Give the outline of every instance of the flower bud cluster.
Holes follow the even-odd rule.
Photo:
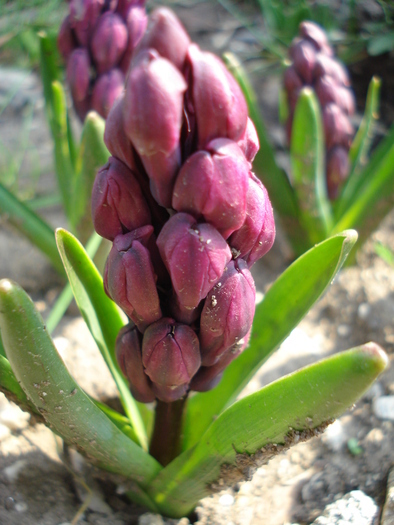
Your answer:
[[[221,60],[192,43],[180,22],[170,10],[160,7],[150,15],[147,29],[134,54],[123,94],[114,105],[107,119],[104,139],[112,157],[97,175],[93,190],[92,211],[96,232],[114,242],[106,264],[104,283],[106,292],[126,313],[131,322],[119,333],[116,345],[117,359],[136,399],[142,402],[150,402],[157,398],[170,403],[182,397],[190,390],[205,391],[216,385],[224,369],[247,345],[255,309],[255,285],[249,268],[272,247],[275,235],[273,212],[266,189],[251,171],[251,163],[259,147],[255,127],[248,118],[246,102],[238,85]]]
[[[145,8],[145,0],[69,0],[69,13],[62,23],[58,37],[58,47],[67,65],[66,74],[74,105],[78,116],[83,120],[89,110],[94,109],[105,119],[115,100],[121,93],[124,87],[125,77],[135,48],[144,34],[147,24],[147,14]]]
[[[350,80],[347,72],[343,65],[337,60],[324,32],[318,25],[308,21],[300,23],[300,36],[294,39],[289,52],[292,63],[285,71],[284,84],[289,104],[290,113],[287,124],[287,135],[290,142],[293,117],[296,104],[301,89],[306,86],[312,86],[321,105],[325,137],[326,155],[326,170],[327,188],[330,199],[335,199],[341,185],[349,174],[349,164],[348,153],[354,133],[354,130],[349,118],[355,111],[355,101],[353,93],[350,87]]]

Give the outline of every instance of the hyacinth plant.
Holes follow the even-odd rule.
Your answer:
[[[197,48],[171,10],[163,8],[154,12],[131,65],[124,95],[115,103],[106,122],[105,141],[112,156],[97,174],[92,197],[92,213],[96,230],[112,243],[103,280],[81,244],[65,229],[56,231],[59,251],[78,305],[118,387],[123,413],[87,396],[66,370],[34,305],[20,287],[7,279],[0,282],[0,328],[1,332],[0,387],[5,394],[81,452],[92,464],[117,475],[116,480],[123,482],[130,499],[152,510],[174,518],[189,515],[201,498],[250,476],[254,469],[285,448],[318,434],[335,418],[355,402],[386,366],[387,356],[374,342],[345,351],[283,378],[242,399],[235,400],[249,380],[288,335],[333,280],[357,239],[355,231],[342,232],[320,243],[294,262],[272,285],[256,309],[251,266],[271,248],[275,232],[272,210],[264,185],[251,173],[253,158],[258,149],[255,129],[247,114],[247,106],[239,86],[218,58]]]
[[[336,58],[323,30],[314,23],[305,21],[300,24],[299,34],[290,47],[283,78],[284,89],[280,104],[280,112],[285,124],[290,157],[290,173],[286,172],[276,161],[258,105],[256,94],[245,72],[236,57],[230,54],[226,55],[227,64],[238,80],[248,102],[249,111],[257,130],[261,148],[254,161],[254,171],[267,188],[272,202],[295,255],[299,255],[328,236],[350,228],[355,228],[359,234],[358,248],[366,240],[393,206],[394,190],[394,131],[390,130],[374,152],[370,154],[374,128],[378,115],[380,80],[374,77],[369,86],[364,116],[356,134],[352,123],[355,107],[354,95],[351,90],[349,76],[345,68]],[[356,251],[353,251],[349,260],[353,262]]]

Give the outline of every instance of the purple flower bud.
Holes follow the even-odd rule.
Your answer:
[[[173,193],[172,206],[175,210],[193,214],[198,217],[202,215],[206,221],[211,224],[226,238],[234,231],[240,228],[245,219],[246,209],[246,195],[249,177],[249,164],[238,145],[229,139],[215,139],[207,144],[205,151],[199,151],[193,154],[183,165],[177,177]]]
[[[318,53],[316,57],[316,64],[314,72],[315,78],[318,78],[322,76],[329,76],[333,78],[338,84],[348,87],[350,86],[350,81],[349,76],[346,70],[342,64],[335,59],[322,53]]]
[[[323,52],[331,57],[333,55],[333,51],[329,43],[326,35],[324,31],[321,27],[314,23],[309,21],[304,21],[299,25],[300,34],[302,37],[308,40],[313,43],[316,49]]]
[[[326,171],[327,175],[327,185],[329,198],[333,200],[338,196],[338,190],[348,175],[350,170],[350,166],[347,149],[337,146],[332,149],[328,154]]]
[[[284,74],[284,85],[286,90],[288,94],[290,94],[295,91],[299,92],[303,88],[303,83],[294,66],[295,65],[290,65],[292,66],[287,67]]]
[[[99,74],[105,73],[117,65],[126,49],[128,40],[128,34],[126,26],[122,19],[118,14],[108,11],[101,16],[98,22],[92,37],[91,46],[91,52]]]
[[[243,338],[249,331],[252,325],[255,308],[255,288],[253,278],[245,262],[241,258],[229,263],[221,278],[208,294],[201,313],[200,332],[201,358],[203,366],[213,366],[227,350]]]
[[[243,136],[247,123],[247,106],[240,87],[219,58],[209,52],[201,52],[197,45],[191,44],[188,51],[188,60],[191,78],[190,83],[191,94],[189,111],[193,110],[196,118],[198,134],[198,148],[203,148],[212,139],[221,137],[237,141]]]
[[[104,141],[111,154],[119,159],[129,167],[132,171],[136,171],[133,149],[131,143],[124,132],[123,125],[123,103],[124,97],[122,94],[114,103],[107,117],[106,122],[104,136]]]
[[[124,87],[124,76],[120,69],[113,69],[99,76],[94,85],[92,92],[92,101],[91,99],[92,108],[100,114],[103,118],[107,118],[108,114],[116,99],[122,94]]]
[[[140,156],[146,170],[157,192],[154,196],[159,203],[166,207],[170,207],[174,177],[179,168],[180,156],[180,137],[183,118],[183,98],[186,87],[185,79],[174,66],[167,60],[158,56],[157,52],[152,50],[138,55],[135,65],[131,68],[126,86],[124,105],[124,125],[125,131]]]
[[[156,285],[156,278],[149,251],[144,245],[149,238],[148,227],[143,227],[124,235],[119,235],[115,239],[106,264],[104,280],[104,285],[106,292],[123,310],[142,332],[152,323],[162,317]]]
[[[275,226],[273,212],[267,191],[261,182],[253,175],[249,179],[248,190],[246,200],[247,200],[246,217],[244,222],[241,228],[232,234],[228,242],[232,249],[233,253],[236,252],[236,256],[244,259],[250,268],[254,263],[268,252],[271,248],[275,239]]]
[[[323,107],[331,102],[335,103],[348,115],[354,114],[355,108],[355,103],[354,96],[350,89],[337,84],[337,82],[331,77],[326,75],[318,78],[315,84],[315,90],[320,102]]]
[[[95,229],[102,237],[112,240],[117,236],[144,226],[151,223],[151,215],[147,204],[142,194],[140,187],[133,173],[121,161],[111,156],[108,163],[98,171],[94,184],[92,192],[92,215]]]
[[[257,132],[252,120],[248,117],[247,121],[247,125],[243,136],[239,139],[237,143],[247,160],[251,165],[260,147]]]
[[[73,50],[77,47],[77,43],[71,27],[70,20],[70,16],[67,16],[63,21],[59,30],[57,41],[58,48],[65,61],[71,54]]]
[[[341,145],[348,149],[350,148],[351,140],[353,133],[353,128],[348,118],[336,104],[332,104],[325,105],[323,112],[323,124],[327,149],[329,150],[336,145]]]
[[[80,102],[86,99],[88,95],[90,82],[90,60],[88,52],[85,48],[76,48],[71,54],[68,61],[66,74],[68,83],[69,83],[72,95],[74,101]]]
[[[141,336],[134,325],[130,324],[123,327],[118,334],[116,342],[116,356],[120,367],[124,375],[128,379],[131,393],[136,400],[143,403],[149,403],[155,401],[155,395],[152,389],[152,385],[148,377],[145,373],[142,363],[141,340]]]
[[[162,229],[158,237],[157,242],[161,256],[170,274],[174,290],[178,297],[180,303],[185,307],[191,309],[196,308],[212,287],[220,279],[226,265],[231,259],[231,252],[226,242],[216,229],[209,224],[204,223],[200,224],[196,222],[195,218],[185,213],[177,213],[169,219]]]
[[[130,8],[133,7],[145,7],[146,1],[147,0],[118,0],[116,10],[122,17],[123,19],[127,19],[127,14]]]
[[[128,42],[127,47],[121,62],[120,67],[125,74],[127,73],[135,50],[144,35],[148,22],[148,18],[145,7],[141,5],[133,5],[129,7],[127,12],[124,17],[126,23],[128,34]]]
[[[70,15],[70,23],[75,32],[76,35],[79,42],[82,46],[87,47],[89,43],[91,36],[99,18],[102,9],[104,4],[104,0],[71,0],[69,5]]]
[[[177,68],[182,72],[188,48],[191,42],[189,37],[179,20],[172,11],[164,7],[157,9],[150,15],[148,27],[141,43],[140,49],[154,49],[163,57],[169,60]]]
[[[193,378],[190,384],[190,389],[195,391],[204,392],[210,390],[219,384],[225,369],[232,361],[238,357],[247,346],[250,339],[251,329],[246,336],[241,339],[234,345],[224,352],[224,353],[214,365],[208,367],[202,366]]]
[[[198,338],[194,331],[188,326],[177,323],[172,318],[162,318],[147,328],[144,335],[142,345],[142,359],[145,371],[153,383],[153,388],[158,398],[165,402],[170,402],[180,398],[186,393],[190,381],[200,367],[201,361]]]
[[[313,45],[309,42],[305,40],[299,40],[293,44],[290,49],[290,55],[293,60],[293,64],[295,69],[299,76],[303,79],[305,83],[312,84],[314,71],[316,60],[316,51]]]

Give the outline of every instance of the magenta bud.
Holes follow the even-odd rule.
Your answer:
[[[70,16],[70,22],[71,26],[74,30],[78,40],[82,46],[87,47],[90,41],[91,36],[100,16],[100,14],[104,4],[104,0],[71,0],[69,4]]]
[[[131,143],[125,134],[123,128],[123,102],[124,98],[122,94],[114,103],[107,117],[104,134],[104,141],[111,154],[119,159],[133,171],[136,170],[133,149]]]
[[[275,225],[273,211],[266,188],[262,184],[253,174],[249,180],[248,190],[246,200],[247,204],[246,209],[246,218],[241,228],[232,234],[228,241],[234,257],[244,259],[250,268],[253,264],[270,250],[275,240]]]
[[[201,357],[203,366],[213,366],[227,350],[242,339],[251,330],[255,308],[255,288],[253,278],[245,262],[240,258],[228,264],[221,278],[208,294],[202,310],[200,324],[200,333]]]
[[[351,140],[353,133],[353,127],[348,118],[340,108],[335,104],[332,103],[325,106],[323,110],[323,125],[325,134],[326,146],[328,150],[337,145],[341,145],[348,149],[350,148]]]
[[[120,69],[112,69],[112,70],[99,76],[95,82],[92,92],[92,101],[91,99],[92,108],[100,114],[103,118],[107,118],[111,108],[118,97],[122,94],[124,87],[124,76]]]
[[[148,21],[148,16],[144,6],[137,5],[133,5],[129,7],[127,12],[124,17],[128,33],[128,42],[127,47],[121,62],[120,67],[125,74],[127,73],[135,50],[144,35]]]
[[[339,189],[349,174],[350,168],[348,153],[347,149],[337,146],[332,149],[328,154],[327,159],[327,165],[326,169],[328,194],[330,199],[333,200],[338,196]]]
[[[290,55],[293,60],[293,64],[296,71],[301,78],[308,84],[312,84],[314,71],[316,60],[316,51],[314,47],[311,43],[306,40],[299,40],[293,44],[290,49]]]
[[[329,76],[333,78],[338,84],[348,87],[350,86],[350,81],[349,76],[346,70],[342,64],[337,60],[333,58],[322,53],[318,53],[316,57],[316,64],[314,72],[315,77],[318,78],[324,76]]]
[[[156,275],[154,271],[149,251],[144,245],[149,237],[148,226],[116,237],[106,263],[104,285],[106,292],[124,311],[142,333],[152,323],[161,318],[161,312],[158,293],[156,287]]]
[[[151,380],[157,397],[163,401],[170,402],[183,396],[186,392],[190,381],[200,367],[201,361],[198,337],[191,327],[176,322],[170,318],[163,318],[146,328],[142,344],[142,360],[146,373]]]
[[[338,84],[334,79],[335,78],[326,75],[318,78],[315,84],[315,90],[320,103],[323,107],[331,102],[335,103],[348,115],[352,115],[355,110],[355,103],[354,96],[351,90]]]
[[[138,401],[144,403],[149,403],[155,401],[155,395],[152,389],[152,385],[148,377],[145,373],[142,363],[141,340],[141,335],[134,325],[130,324],[123,327],[118,334],[116,342],[116,358],[123,373],[129,382],[130,390],[134,398]]]
[[[130,70],[126,86],[124,105],[124,130],[141,157],[149,177],[153,179],[155,185],[167,188],[162,199],[158,200],[159,204],[167,207],[170,202],[174,178],[179,167],[180,157],[180,137],[183,119],[183,99],[186,88],[185,80],[178,70],[166,59],[159,57],[156,51],[151,50],[139,53],[134,65]]]
[[[88,97],[90,82],[90,58],[87,49],[83,48],[76,48],[71,54],[68,61],[66,74],[68,83],[69,83],[72,95],[74,101],[81,102]]]
[[[117,236],[144,226],[151,223],[151,215],[147,204],[143,196],[139,185],[133,173],[121,161],[111,156],[108,163],[98,171],[94,184],[92,192],[92,215],[95,229],[99,235],[112,241]]]
[[[121,16],[125,20],[128,12],[131,7],[141,7],[145,8],[146,0],[118,0],[116,10]]]
[[[176,15],[168,8],[162,7],[157,9],[150,14],[147,30],[141,42],[140,49],[154,49],[163,57],[169,60],[177,68],[182,72],[188,48],[191,42],[189,37]]]
[[[59,30],[57,41],[58,48],[65,61],[71,54],[73,50],[77,47],[77,43],[71,27],[70,21],[70,17],[68,15],[63,21]]]
[[[251,329],[248,334],[227,350],[224,353],[214,365],[208,367],[204,366],[201,367],[193,378],[190,384],[190,389],[195,391],[204,392],[212,389],[220,382],[223,372],[228,365],[241,354],[248,344],[251,332]]]
[[[247,121],[247,125],[245,131],[243,135],[237,142],[238,145],[249,163],[252,164],[253,161],[260,147],[257,132],[252,120],[248,117]]]
[[[314,45],[317,50],[321,51],[330,56],[333,56],[333,51],[329,43],[326,35],[324,31],[321,27],[314,23],[310,21],[304,21],[300,23],[299,29],[300,35],[304,38],[308,40]]]
[[[247,107],[245,99],[239,85],[220,59],[211,53],[201,51],[196,44],[190,44],[188,51],[188,62],[190,66],[191,105],[195,114],[198,133],[198,148],[204,148],[210,140],[221,137],[237,141],[243,137],[247,123]]]
[[[121,17],[118,14],[108,11],[100,17],[91,40],[91,52],[99,74],[105,73],[117,65],[125,51],[127,46],[128,38],[127,28]]]
[[[284,73],[284,85],[286,90],[288,94],[290,94],[295,91],[299,91],[303,88],[303,83],[294,66],[295,65],[290,65],[292,66],[287,67]]]
[[[204,151],[198,151],[188,158],[181,168],[175,183],[172,201],[172,206],[175,210],[193,214],[198,217],[202,215],[206,221],[211,224],[226,238],[234,231],[240,228],[245,219],[246,209],[246,195],[249,177],[249,164],[238,145],[229,139],[214,139],[207,144]]]
[[[158,237],[157,242],[161,256],[171,277],[173,287],[181,305],[189,309],[194,309],[221,277],[226,265],[231,259],[230,249],[224,239],[212,225],[204,223],[199,224],[194,217],[185,213],[177,213],[170,218],[162,229]]]

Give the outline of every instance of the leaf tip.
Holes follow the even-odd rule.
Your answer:
[[[1,280],[0,281],[0,294],[7,294],[12,291],[13,286],[14,284],[11,280],[7,279],[3,279]]]
[[[389,362],[388,356],[381,346],[374,342],[370,342],[362,345],[362,350],[366,357],[367,357],[376,365],[377,373],[379,374],[384,371],[387,366]]]

